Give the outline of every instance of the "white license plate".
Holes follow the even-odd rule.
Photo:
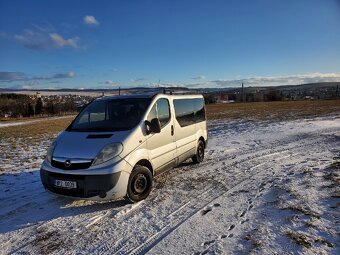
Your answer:
[[[76,189],[77,187],[77,183],[74,181],[57,180],[56,180],[54,180],[54,186],[59,187],[70,189]]]

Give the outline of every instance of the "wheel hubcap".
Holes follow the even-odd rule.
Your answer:
[[[141,174],[137,174],[134,179],[134,185],[133,185],[135,193],[140,194],[144,192],[146,190],[147,186],[147,177],[146,179],[145,175]]]
[[[202,159],[204,155],[204,150],[202,146],[199,146],[198,151],[198,155],[200,159]]]

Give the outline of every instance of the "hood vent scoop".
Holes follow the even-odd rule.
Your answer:
[[[105,138],[109,138],[114,134],[93,134],[89,135],[85,138],[90,139],[96,139]]]

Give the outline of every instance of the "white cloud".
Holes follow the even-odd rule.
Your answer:
[[[137,78],[135,79],[130,79],[131,82],[141,82],[149,80],[146,78]]]
[[[240,86],[243,82],[247,86],[264,86],[287,85],[294,85],[310,83],[323,82],[336,82],[340,81],[340,73],[326,73],[316,72],[314,73],[309,73],[293,75],[285,76],[274,76],[262,77],[264,76],[251,77],[240,79],[222,79],[209,81],[210,85],[209,87],[213,87],[217,85],[221,87],[231,87]]]
[[[52,40],[55,44],[56,46],[61,47],[68,46],[73,48],[77,48],[78,47],[77,42],[79,38],[78,37],[67,39],[65,39],[60,35],[56,33],[50,33],[49,35]]]
[[[117,83],[111,80],[109,80],[105,82],[105,84],[112,85],[117,85]]]
[[[8,83],[17,81],[30,82],[32,86],[33,85],[34,85],[40,80],[53,80],[58,79],[73,78],[77,75],[74,71],[70,71],[66,73],[58,73],[53,75],[33,76],[29,76],[23,73],[19,72],[0,72],[0,83]]]
[[[51,77],[53,79],[57,79],[70,78],[74,78],[76,75],[77,74],[73,71],[69,71],[71,72],[64,73],[60,73],[56,74]]]
[[[89,25],[96,26],[100,24],[96,19],[94,16],[93,16],[87,15],[89,16],[85,16],[83,19],[84,24]]]
[[[18,42],[24,46],[24,47],[36,50],[43,50],[51,48],[53,44],[47,34],[37,30],[31,29],[26,29],[22,34],[16,35],[13,36],[14,40]]]
[[[28,90],[34,88],[30,85],[23,85],[22,84],[21,89],[27,89]]]
[[[65,47],[78,48],[78,42],[79,38],[77,37],[69,38],[65,38],[61,35],[57,33],[52,29],[48,28],[43,28],[33,24],[33,27],[29,29],[25,29],[21,34],[10,35],[2,36],[4,38],[9,40],[13,40],[19,43],[25,47],[36,50],[47,50],[53,48],[61,48]]]
[[[25,74],[20,72],[0,72],[0,82],[11,82],[15,81],[26,80],[27,78]]]
[[[202,80],[206,79],[206,76],[202,75],[200,76],[193,77],[190,79],[198,80]]]

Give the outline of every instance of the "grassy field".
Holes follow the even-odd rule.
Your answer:
[[[63,130],[70,124],[74,117],[75,116],[68,116],[63,118],[53,119],[42,119],[41,121],[27,124],[23,125],[4,127],[0,128],[0,142],[2,138],[38,138],[42,135],[49,137],[54,137],[56,133],[57,133]]]
[[[51,118],[51,116],[42,116],[44,117],[36,116],[31,116],[33,117],[29,117],[13,118],[9,118],[1,117],[0,120],[1,123],[11,122],[23,122],[32,121],[36,120],[47,119]],[[77,114],[78,113],[73,113],[72,115],[71,113],[66,115],[62,115],[60,116],[65,116],[69,115],[72,116]]]
[[[45,157],[47,149],[53,138],[55,138],[58,133],[66,128],[75,116],[68,116],[70,117],[47,119],[43,119],[40,121],[17,126],[1,127],[0,130],[0,175],[10,169],[14,172],[19,171],[30,171],[33,169],[38,168]]]
[[[233,119],[252,120],[271,120],[275,121],[280,120],[288,120],[306,118],[331,115],[332,114],[340,114],[340,100],[327,100],[321,101],[287,101],[269,102],[247,103],[219,104],[215,104],[207,105],[207,115],[209,120]]]

